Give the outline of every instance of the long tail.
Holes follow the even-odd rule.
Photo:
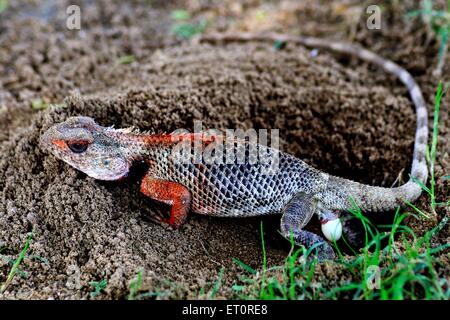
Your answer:
[[[413,202],[420,196],[423,188],[416,182],[426,183],[428,176],[428,170],[425,155],[428,138],[428,114],[421,90],[416,82],[409,72],[392,61],[387,60],[368,50],[355,45],[317,38],[270,33],[266,34],[237,33],[231,34],[213,33],[200,36],[198,40],[205,42],[223,42],[276,41],[296,43],[313,48],[321,48],[351,55],[378,66],[397,77],[408,89],[411,99],[415,106],[417,123],[412,164],[409,181],[400,187],[392,188],[375,187],[336,177],[330,177],[329,186],[329,194],[324,196],[329,199],[339,199],[329,202],[330,209],[347,209],[349,204],[348,199],[344,199],[347,195],[353,197],[356,203],[362,210],[373,211],[378,211],[392,209],[406,201]],[[349,190],[343,194],[342,190]]]

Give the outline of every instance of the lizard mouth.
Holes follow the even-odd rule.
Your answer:
[[[339,219],[339,215],[336,214],[331,212],[325,211],[327,212],[322,212],[319,217],[320,222],[322,225],[334,220]]]

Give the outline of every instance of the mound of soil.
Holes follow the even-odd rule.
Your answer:
[[[118,12],[108,4],[106,12],[91,13],[87,18],[87,32],[70,39],[70,33],[53,31],[47,22],[40,24],[36,18],[24,20],[11,10],[12,27],[7,28],[0,54],[2,60],[0,102],[5,106],[0,113],[0,255],[0,280],[5,279],[10,268],[9,259],[18,255],[30,231],[33,235],[29,251],[21,267],[24,271],[16,277],[1,298],[88,298],[92,288],[88,282],[107,279],[108,284],[100,298],[125,298],[129,291],[129,283],[140,270],[143,274],[142,291],[161,291],[163,298],[197,297],[202,287],[208,289],[223,267],[226,272],[218,296],[233,297],[231,286],[242,272],[232,259],[238,259],[258,269],[261,264],[260,220],[264,226],[269,265],[282,263],[289,250],[289,243],[278,234],[279,218],[228,219],[191,215],[186,224],[177,231],[149,222],[147,218],[152,210],[165,210],[139,193],[140,167],[126,181],[105,183],[88,177],[43,151],[38,144],[40,135],[51,125],[74,115],[91,116],[101,125],[132,126],[144,130],[169,132],[179,128],[193,129],[193,120],[202,120],[204,128],[264,128],[280,130],[282,149],[329,173],[376,185],[391,186],[396,180],[405,181],[410,167],[415,127],[413,110],[403,88],[389,77],[376,71],[376,77],[365,67],[347,67],[325,51],[313,56],[306,48],[290,46],[277,51],[271,44],[246,44],[219,46],[182,44],[169,46],[163,36],[167,31],[160,17],[159,25],[140,25],[138,31],[129,19],[139,12],[134,6]],[[37,98],[56,104],[42,111],[32,110],[29,102]],[[117,58],[132,53],[136,60],[130,64],[117,64]],[[157,44],[147,42],[149,29],[159,36]],[[149,12],[168,17],[166,7]],[[148,13],[136,17],[138,21],[147,21]],[[113,24],[106,27],[102,20]],[[49,37],[46,32],[59,35]]]

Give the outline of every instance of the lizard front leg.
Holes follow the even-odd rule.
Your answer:
[[[170,225],[175,229],[180,227],[185,221],[190,208],[191,199],[191,195],[188,189],[183,185],[173,182],[154,178],[148,173],[143,179],[141,184],[140,191],[147,196],[155,200],[171,205],[170,218],[165,218],[159,217],[154,219],[162,223],[166,223]]]
[[[312,195],[302,193],[298,193],[289,201],[283,210],[283,214],[281,220],[281,230],[285,238],[289,240],[292,235],[295,243],[299,245],[304,245],[306,249],[308,249],[314,246],[318,259],[322,260],[327,259],[335,259],[335,254],[332,248],[326,240],[316,234],[302,229],[310,220],[317,208],[317,202]]]

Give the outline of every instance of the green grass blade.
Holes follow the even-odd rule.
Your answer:
[[[265,289],[267,262],[266,251],[264,237],[263,223],[261,220],[260,226],[261,240],[263,255],[263,265],[262,284],[260,296],[264,296],[265,294]]]
[[[223,275],[225,269],[223,266],[219,272],[218,278],[212,290],[211,291],[210,295],[210,299],[214,299],[214,298],[218,291],[220,287],[222,281]]]
[[[233,262],[240,266],[240,267],[246,271],[251,274],[256,274],[257,272],[257,271],[249,266],[243,262],[235,258],[232,258]]]
[[[128,296],[128,300],[135,300],[137,297],[137,295],[141,288],[142,284],[142,270],[139,270],[135,278],[130,282],[130,291]]]
[[[18,268],[20,264],[23,260],[28,249],[30,242],[32,238],[32,233],[29,233],[25,245],[20,253],[18,258],[15,261],[8,275],[7,279],[0,289],[0,293],[3,293],[7,288],[13,279],[15,275],[18,271]]]

